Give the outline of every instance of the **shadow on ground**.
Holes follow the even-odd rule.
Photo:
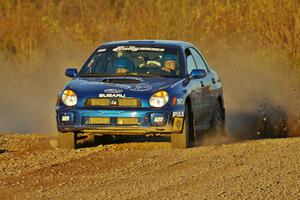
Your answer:
[[[153,137],[149,137],[137,135],[121,136],[107,136],[109,135],[101,136],[96,135],[95,134],[94,139],[87,138],[85,139],[80,140],[82,141],[77,142],[78,146],[78,148],[93,147],[101,145],[119,144],[126,143],[140,143],[155,142],[159,143],[160,142],[170,142],[170,138],[168,137],[157,136]]]

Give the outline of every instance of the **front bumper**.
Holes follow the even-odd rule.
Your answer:
[[[145,108],[143,109],[124,109],[120,110],[94,109],[80,108],[72,107],[56,106],[57,120],[57,128],[59,132],[87,132],[103,134],[118,135],[134,135],[157,134],[162,134],[179,133],[182,131],[184,114],[184,106],[178,106],[170,108],[158,109]],[[86,124],[88,117],[103,117],[110,118],[110,124],[100,125]],[[121,118],[138,118],[138,124],[132,125],[121,125],[116,123],[116,119]],[[155,117],[163,118],[163,121],[160,123],[155,122]]]

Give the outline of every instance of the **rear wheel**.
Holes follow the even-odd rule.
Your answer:
[[[190,136],[192,132],[190,123],[192,119],[191,118],[190,120],[191,116],[189,113],[189,110],[186,106],[185,111],[185,116],[183,128],[181,133],[179,134],[173,133],[175,134],[171,134],[171,144],[173,148],[183,148],[181,149],[188,148],[190,145],[190,141],[191,137]]]
[[[214,114],[211,123],[211,130],[213,134],[215,134],[226,135],[225,126],[225,121],[223,115],[224,117],[223,111],[219,102],[217,102],[217,104],[215,108]]]
[[[72,132],[67,132],[63,133],[59,133],[59,148],[64,149],[75,149],[76,147],[76,133]]]

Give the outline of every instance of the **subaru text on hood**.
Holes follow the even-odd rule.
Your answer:
[[[97,48],[78,73],[74,68],[67,69],[65,73],[68,77],[73,78],[64,88],[58,96],[56,108],[57,116],[57,126],[59,133],[59,143],[61,148],[75,148],[78,135],[141,135],[157,135],[170,136],[172,147],[177,148],[187,148],[196,138],[198,130],[211,130],[216,133],[224,130],[225,114],[222,87],[219,77],[216,72],[212,70],[196,47],[190,43],[178,41],[156,41],[144,40],[140,41],[122,41],[106,43]]]

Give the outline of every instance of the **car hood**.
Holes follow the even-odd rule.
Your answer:
[[[157,91],[166,89],[171,86],[175,84],[182,79],[178,78],[174,78],[152,77],[79,77],[72,80],[66,85],[65,89],[70,89],[74,91],[80,97],[96,97],[103,96],[106,94],[119,94],[128,97],[140,97],[145,95],[148,96],[152,94]]]

